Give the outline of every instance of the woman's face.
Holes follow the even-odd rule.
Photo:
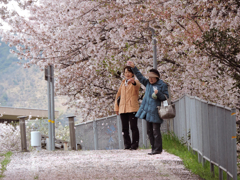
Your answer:
[[[149,80],[150,84],[155,84],[157,82],[157,78],[155,77],[149,77]]]
[[[127,68],[126,67],[124,74],[125,78],[127,79],[131,79],[133,77],[133,73],[129,72]]]

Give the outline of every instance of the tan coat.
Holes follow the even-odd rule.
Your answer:
[[[119,114],[124,113],[137,112],[139,108],[138,98],[139,96],[140,82],[137,80],[135,80],[136,84],[135,86],[131,83],[128,84],[128,86],[125,86],[125,79],[124,79],[121,84],[116,96],[114,108],[114,111],[119,111]],[[120,103],[118,108],[117,102],[117,99],[121,94],[121,98]]]

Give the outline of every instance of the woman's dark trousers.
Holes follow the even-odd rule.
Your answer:
[[[135,114],[137,113],[124,113],[120,114],[122,125],[122,130],[124,142],[125,149],[137,149],[139,144],[139,132],[137,124],[138,118],[135,117]],[[132,133],[132,143],[131,141],[129,133],[129,123],[130,121],[130,125]]]
[[[152,153],[161,153],[162,151],[162,139],[160,130],[161,124],[159,123],[155,123],[147,122],[147,132],[150,142],[150,143],[152,147]]]

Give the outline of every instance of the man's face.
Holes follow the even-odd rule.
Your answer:
[[[157,78],[155,77],[149,77],[149,80],[150,84],[155,84],[157,82]]]

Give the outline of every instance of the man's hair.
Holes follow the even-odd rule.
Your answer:
[[[158,81],[160,78],[160,74],[158,70],[156,69],[150,69],[150,72],[152,72],[158,76],[159,77],[156,77]]]
[[[134,78],[134,74],[130,66],[125,66],[123,70],[124,74],[125,73],[125,69],[127,69],[127,71],[131,72],[133,74],[132,78],[133,76]]]

